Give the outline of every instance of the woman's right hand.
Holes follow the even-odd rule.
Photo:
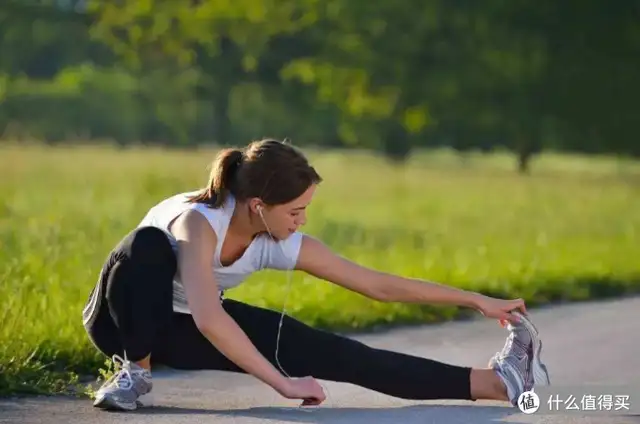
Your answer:
[[[295,378],[289,378],[286,385],[280,392],[283,397],[290,399],[302,399],[303,401],[302,405],[304,406],[321,404],[326,398],[326,396],[322,387],[313,377],[307,376],[309,377]]]

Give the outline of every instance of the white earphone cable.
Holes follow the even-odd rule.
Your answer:
[[[275,360],[279,368],[288,378],[292,378],[284,369],[280,363],[279,358],[279,347],[282,327],[286,313],[286,308],[292,284],[292,275],[293,267],[287,269],[286,273],[287,279],[287,288],[280,317],[276,339]],[[258,208],[258,211],[264,225],[267,230],[267,232],[274,243],[278,245],[284,257],[287,257],[286,253],[280,242],[277,241],[272,234],[268,225],[262,213],[262,208]],[[322,383],[318,382],[324,390],[330,401],[329,391]]]

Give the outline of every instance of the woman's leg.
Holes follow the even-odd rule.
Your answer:
[[[116,355],[113,359],[122,360],[117,356],[124,356],[123,369],[101,387],[96,396],[96,406],[117,407],[124,409],[135,409],[137,396],[152,389],[149,359],[159,334],[170,322],[172,314],[172,283],[177,267],[177,260],[167,237],[161,230],[146,226],[133,231],[125,237],[111,253],[84,311],[84,323],[88,333],[95,346],[107,356]]]
[[[504,387],[493,370],[473,370],[469,367],[452,365],[416,356],[371,347],[352,339],[310,327],[286,315],[282,326],[278,355],[279,363],[287,374],[293,377],[310,376],[320,379],[354,384],[399,398],[420,400],[435,399],[505,399]],[[240,372],[244,372],[217,351],[205,337],[201,335],[189,315],[176,314],[162,346],[155,349],[154,359],[166,365],[178,369],[213,369]],[[262,354],[279,369],[275,355],[280,313],[227,299],[224,303],[224,308],[245,332]]]
[[[166,235],[158,229],[148,227],[135,230],[124,241],[121,250],[125,256],[114,265],[107,280],[106,296],[110,315],[119,331],[125,356],[133,362],[145,362],[152,353],[152,348],[158,334],[170,321],[172,313],[172,286],[177,267],[177,260]]]

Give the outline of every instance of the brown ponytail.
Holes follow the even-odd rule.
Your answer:
[[[300,151],[287,143],[272,139],[264,139],[251,143],[242,150],[230,148],[220,151],[214,160],[207,188],[189,200],[194,203],[203,203],[217,209],[223,205],[229,194],[241,201],[256,197],[260,198],[266,205],[273,205],[287,203],[298,197],[313,184],[319,184],[322,179]]]
[[[190,198],[189,201],[195,203],[204,203],[213,208],[218,208],[223,205],[229,193],[236,195],[236,180],[237,172],[242,163],[243,155],[243,151],[239,149],[228,148],[223,150],[218,153],[213,161],[207,188],[197,195]]]

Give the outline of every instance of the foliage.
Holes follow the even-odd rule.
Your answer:
[[[319,237],[339,253],[366,266],[406,276],[435,281],[501,297],[524,297],[529,307],[550,302],[590,299],[639,291],[640,285],[640,201],[636,193],[640,170],[637,163],[615,160],[541,154],[530,177],[512,176],[507,155],[469,156],[463,161],[444,153],[416,154],[403,167],[387,164],[378,156],[361,153],[309,152],[310,158],[324,179],[310,208],[306,232]],[[81,312],[109,250],[137,223],[149,207],[166,195],[200,186],[206,181],[206,169],[215,152],[207,150],[194,152],[132,148],[125,151],[99,146],[77,148],[10,146],[0,147],[0,264],[0,391],[67,390],[67,383],[78,383],[77,375],[107,376],[109,371],[99,372],[106,362],[90,343],[82,327]],[[288,294],[286,311],[306,323],[333,330],[354,331],[401,323],[422,323],[453,319],[471,311],[457,308],[375,302],[328,283],[294,272],[289,293],[285,273],[270,271],[255,274],[243,285],[227,293],[229,297],[280,310]]]
[[[112,138],[125,145],[133,141],[185,145],[212,142],[235,145],[262,136],[290,137],[303,144],[377,149],[393,159],[406,160],[414,148],[449,146],[461,151],[507,149],[517,154],[519,170],[526,171],[533,156],[544,150],[640,155],[634,127],[640,83],[636,77],[640,69],[639,7],[637,1],[520,1],[489,0],[484,2],[433,0],[377,3],[336,0],[258,0],[177,2],[168,0],[112,1],[21,2],[10,0],[0,10],[0,45],[4,54],[0,82],[0,127],[6,136],[26,136],[59,141],[68,133],[93,138]]]

